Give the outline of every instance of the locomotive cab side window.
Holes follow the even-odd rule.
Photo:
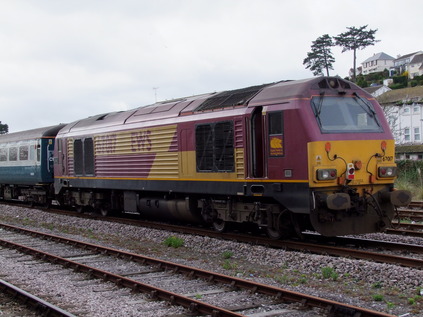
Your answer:
[[[226,122],[221,122],[209,124],[201,124],[196,126],[196,157],[197,171],[202,172],[234,172],[234,140],[233,121],[224,121]]]
[[[271,157],[284,156],[283,139],[283,113],[280,111],[277,112],[270,112],[268,115],[269,140],[269,146],[270,148],[269,153]]]

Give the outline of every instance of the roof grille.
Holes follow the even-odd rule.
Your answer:
[[[194,110],[196,111],[204,111],[238,106],[242,105],[246,105],[249,100],[253,97],[265,87],[271,84],[263,84],[265,85],[253,86],[249,87],[235,90],[227,91],[222,92],[207,99]]]

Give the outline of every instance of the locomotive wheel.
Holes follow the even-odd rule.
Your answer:
[[[280,239],[287,238],[293,236],[295,233],[290,212],[286,210],[284,210],[284,211],[277,215],[274,216],[278,219],[274,219],[271,223],[272,225],[267,227],[266,230],[268,237],[275,240]]]
[[[100,208],[99,209],[100,214],[104,217],[105,217],[111,214],[111,212],[110,205],[108,204],[102,204]]]
[[[225,232],[227,228],[227,224],[224,220],[220,219],[215,219],[217,220],[213,221],[213,227],[216,231],[221,232]]]

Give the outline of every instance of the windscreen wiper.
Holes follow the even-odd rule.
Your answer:
[[[365,110],[367,114],[368,114],[372,117],[376,115],[376,112],[372,109],[370,105],[365,99],[360,96],[355,92],[353,92],[353,95],[359,99],[366,107],[364,107],[359,103],[363,110]]]

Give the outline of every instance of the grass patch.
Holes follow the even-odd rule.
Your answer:
[[[232,262],[228,260],[230,259],[226,259],[222,265],[222,267],[226,270],[234,270],[238,268],[238,265],[236,263],[232,263]]]
[[[325,279],[331,279],[335,281],[338,279],[339,275],[334,269],[335,268],[329,267],[323,267],[322,269],[321,267],[322,277]]]
[[[372,295],[372,297],[374,301],[379,301],[377,302],[381,301],[384,301],[384,296],[380,294],[376,294]]]
[[[163,244],[168,247],[178,248],[183,246],[184,244],[184,240],[181,238],[174,236],[170,236],[164,240]]]
[[[224,259],[229,259],[233,256],[233,252],[231,251],[224,251],[222,255]]]

